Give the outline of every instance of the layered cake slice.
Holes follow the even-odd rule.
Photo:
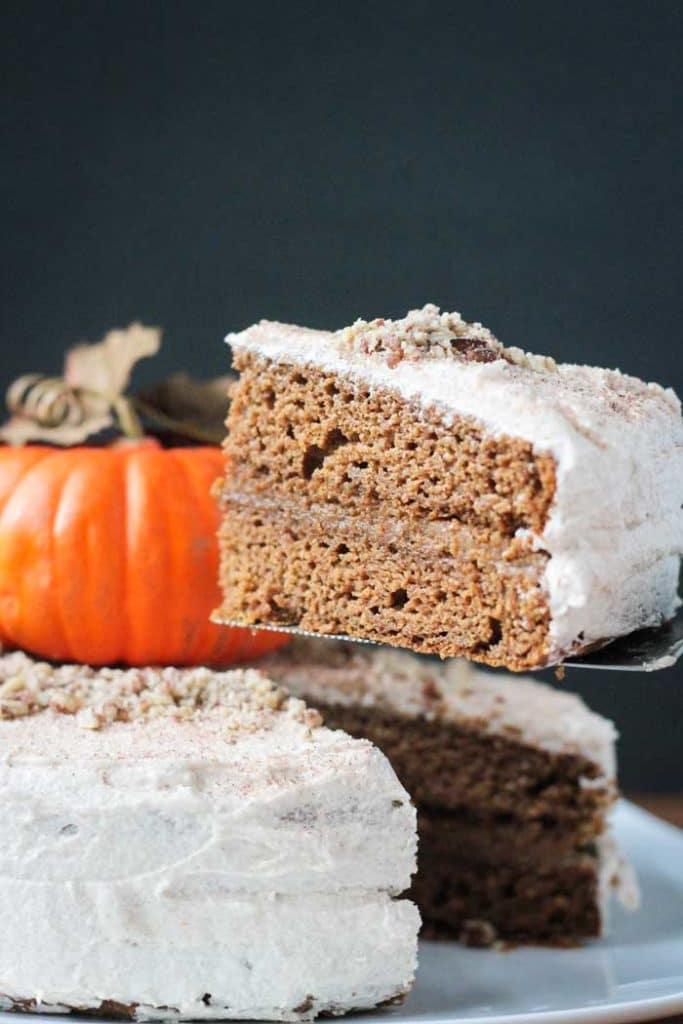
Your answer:
[[[219,493],[225,516],[221,534],[223,602],[216,620],[246,625],[289,626],[313,633],[369,639],[444,657],[458,655],[515,671],[556,663],[566,656],[642,627],[658,625],[675,614],[683,536],[683,427],[680,404],[673,392],[614,371],[569,365],[504,347],[487,329],[428,305],[397,321],[380,319],[331,333],[264,321],[228,338],[241,379],[233,394],[227,443],[228,467]]]
[[[415,811],[386,758],[372,744],[320,726],[320,716],[254,670],[215,673],[202,669],[91,670],[78,666],[52,667],[17,653],[0,658],[0,911],[4,935],[0,948],[0,1006],[26,1009],[74,1010],[140,1019],[254,1018],[307,1021],[322,1012],[336,1014],[398,1000],[411,987],[416,961],[417,909],[398,895],[409,886],[415,858]]]
[[[269,674],[322,709],[328,724],[369,739],[384,751],[418,807],[418,872],[412,892],[424,918],[426,934],[459,938],[473,944],[534,942],[568,945],[601,935],[604,931],[610,894],[615,888],[624,902],[632,906],[637,893],[631,872],[619,856],[610,829],[608,813],[616,797],[615,732],[612,723],[591,712],[579,698],[529,679],[481,672],[462,660],[443,664],[403,652],[373,649],[343,642],[301,640],[264,662]]]

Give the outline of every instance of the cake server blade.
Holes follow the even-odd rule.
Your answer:
[[[683,605],[674,618],[660,627],[640,630],[605,643],[598,648],[580,656],[571,656],[561,664],[567,667],[600,670],[650,672],[672,667],[683,653]],[[218,623],[229,627],[271,631],[306,637],[334,640],[340,640],[376,646],[381,646],[377,641],[341,634],[326,634],[307,631],[295,626],[258,624],[249,626],[239,622],[214,619]]]
[[[614,640],[599,648],[581,656],[569,657],[564,663],[567,667],[586,668],[604,670],[650,672],[672,667],[683,654],[683,606],[673,619],[659,627],[640,630]]]

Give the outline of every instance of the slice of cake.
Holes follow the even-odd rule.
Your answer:
[[[678,607],[677,588],[683,538],[683,427],[680,404],[674,393],[614,371],[569,365],[502,346],[485,328],[428,305],[398,321],[376,320],[331,333],[264,321],[228,338],[242,379],[234,390],[226,449],[230,459],[219,495],[225,514],[221,535],[223,603],[215,618],[244,625],[291,626],[309,632],[369,639],[444,657],[458,655],[516,671],[551,664],[606,640],[669,619]]]
[[[78,666],[52,667],[17,653],[0,658],[0,916],[4,925],[0,953],[0,991],[3,1007],[67,1009],[140,1019],[250,1018],[306,1021],[323,1012],[336,1014],[397,1000],[410,989],[414,973],[419,916],[413,904],[396,897],[409,886],[415,858],[415,811],[386,758],[369,743],[320,726],[320,716],[254,670],[213,673],[204,669],[92,670]]]
[[[402,652],[365,648],[355,644],[302,640],[264,662],[269,674],[322,709],[328,724],[369,739],[384,751],[418,807],[418,873],[412,892],[424,918],[427,935],[449,935],[478,945],[500,941],[571,944],[603,934],[610,891],[616,886],[625,902],[633,902],[633,878],[619,856],[610,832],[608,813],[616,797],[615,732],[612,723],[591,712],[579,698],[529,679],[480,672],[461,660],[442,664]]]

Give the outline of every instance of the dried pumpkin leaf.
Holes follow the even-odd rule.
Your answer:
[[[64,378],[68,386],[108,396],[122,395],[128,386],[132,369],[141,358],[152,356],[158,353],[161,341],[161,329],[145,327],[136,321],[127,328],[111,330],[100,343],[79,345],[68,352],[65,363]]]
[[[176,424],[178,432],[181,436],[184,428],[190,437],[198,431],[205,435],[206,440],[218,444],[223,440],[229,404],[228,390],[236,379],[234,374],[203,380],[192,377],[185,372],[178,372],[134,396],[134,401],[141,412],[153,420],[155,411]]]

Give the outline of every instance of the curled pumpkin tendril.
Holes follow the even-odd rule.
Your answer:
[[[65,424],[74,425],[82,423],[86,416],[83,396],[79,396],[78,391],[68,386],[63,379],[35,374],[28,374],[22,376],[12,383],[7,391],[6,400],[7,407],[12,414],[25,417],[46,428],[54,428]]]
[[[109,396],[90,389],[72,387],[62,378],[45,376],[38,374],[27,374],[17,379],[9,388],[6,394],[6,403],[9,411],[14,415],[30,421],[45,430],[56,430],[62,427],[76,427],[87,422],[92,414],[91,404],[94,399],[99,406],[109,410],[120,431],[127,437],[133,439],[142,437],[144,432],[135,408],[135,400],[131,397],[116,395]]]

